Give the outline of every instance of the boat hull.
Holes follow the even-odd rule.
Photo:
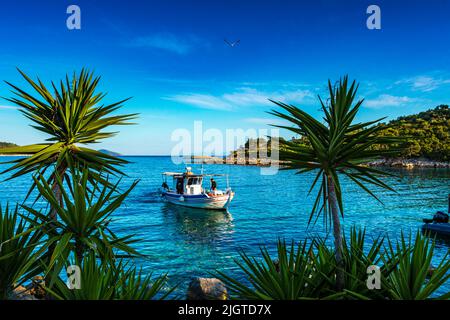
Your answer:
[[[429,224],[424,224],[422,227],[422,231],[425,232],[431,233],[435,235],[437,235],[441,237],[445,237],[450,238],[450,223],[427,223]]]
[[[234,196],[234,192],[230,192],[223,195],[211,196],[207,196],[206,194],[196,195],[183,195],[167,192],[163,192],[162,195],[163,198],[170,203],[181,206],[187,207],[207,209],[214,210],[225,210],[228,206]]]

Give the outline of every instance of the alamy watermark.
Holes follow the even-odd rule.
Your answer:
[[[381,10],[379,6],[377,5],[371,5],[367,7],[366,13],[371,15],[367,18],[366,25],[369,30],[377,30],[381,29]]]
[[[69,14],[66,21],[66,25],[69,30],[80,30],[81,28],[81,10],[79,6],[77,5],[71,5],[67,7],[66,13]]]
[[[173,163],[180,164],[184,162],[186,158],[194,158],[206,163],[247,164],[253,164],[262,166],[260,171],[262,175],[273,175],[277,173],[279,168],[279,129],[226,129],[225,133],[221,130],[215,128],[211,128],[204,130],[202,121],[194,121],[192,130],[181,128],[174,130],[171,135],[171,141],[175,143],[171,152],[171,156]]]
[[[77,5],[72,4],[67,7],[66,12],[69,15],[66,20],[66,25],[69,30],[81,30],[81,8]],[[377,5],[369,5],[366,10],[366,14],[370,15],[366,21],[366,25],[369,30],[381,30],[381,8]]]
[[[379,267],[375,265],[370,265],[367,269],[368,279],[367,277],[366,285],[369,290],[372,290],[377,289],[377,290],[381,289],[381,274],[380,267]]]
[[[66,284],[68,288],[72,290],[75,289],[81,289],[81,270],[79,266],[75,265],[71,265],[67,267],[66,271],[68,279],[67,280]]]
[[[76,290],[81,289],[81,268],[77,265],[69,265],[66,270],[67,276],[68,278],[66,282],[67,287],[71,290]],[[368,277],[367,275],[366,285],[369,290],[381,290],[381,271],[379,266],[375,265],[371,265],[367,267],[367,271]]]

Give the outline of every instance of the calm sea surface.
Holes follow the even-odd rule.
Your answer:
[[[243,249],[250,254],[258,255],[260,245],[266,245],[273,253],[278,237],[298,240],[316,235],[327,236],[320,219],[317,224],[308,228],[307,223],[314,196],[306,196],[313,179],[313,174],[295,175],[290,171],[282,171],[275,175],[261,175],[258,167],[215,165],[205,166],[205,173],[226,173],[230,175],[230,184],[236,193],[228,213],[181,208],[162,202],[158,190],[162,183],[161,172],[184,170],[183,165],[174,165],[169,157],[127,157],[132,162],[123,169],[128,175],[122,182],[123,189],[137,179],[141,180],[123,206],[115,213],[115,220],[110,226],[119,234],[124,235],[132,233],[143,240],[135,246],[148,257],[136,261],[144,270],[156,274],[169,273],[171,284],[180,283],[177,292],[182,296],[190,279],[195,276],[207,276],[216,269],[232,272],[236,268],[232,260],[238,256],[237,249]],[[343,180],[345,215],[344,226],[347,232],[352,225],[364,226],[370,239],[382,234],[388,235],[393,239],[399,238],[401,229],[406,233],[416,231],[422,224],[422,219],[431,216],[436,210],[447,210],[447,196],[450,191],[450,169],[423,169],[419,170],[395,170],[399,177],[385,179],[397,192],[377,191],[384,204],[380,204],[353,184]],[[0,201],[2,205],[22,201],[31,183],[30,176],[0,183]],[[436,262],[443,257],[450,247],[448,242],[438,241],[435,255]],[[218,179],[218,188],[225,188],[225,180]],[[450,291],[450,283],[446,284],[444,291]],[[0,164],[0,172],[8,166]],[[200,168],[194,164],[193,169],[198,172]],[[1,156],[0,161],[12,160]]]

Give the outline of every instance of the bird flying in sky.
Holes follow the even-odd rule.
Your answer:
[[[240,42],[240,40],[237,40],[233,42],[229,42],[227,39],[223,39],[225,40],[223,41],[231,47],[234,47],[238,45]]]

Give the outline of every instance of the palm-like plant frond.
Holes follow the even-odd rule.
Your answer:
[[[68,288],[66,282],[59,276],[52,288],[46,288],[50,296],[59,300],[140,300],[165,299],[175,288],[169,288],[166,291],[167,276],[165,275],[155,278],[150,275],[145,276],[134,267],[128,267],[126,263],[121,260],[114,264],[110,261],[98,263],[95,255],[91,253],[86,256],[80,267],[79,288]]]
[[[424,236],[418,231],[414,239],[411,236],[407,239],[402,232],[400,239],[394,248],[393,242],[389,242],[386,258],[390,260],[386,264],[393,270],[389,276],[388,287],[390,295],[393,299],[410,300],[422,300],[432,298],[446,300],[450,299],[450,292],[444,293],[439,296],[436,292],[444,284],[450,280],[450,250],[444,255],[437,266],[429,277],[435,245],[434,241],[429,238]]]
[[[383,128],[377,124],[383,119],[367,122],[355,122],[355,118],[364,100],[354,102],[358,87],[355,81],[349,86],[347,77],[343,77],[335,89],[329,80],[329,105],[325,104],[319,96],[321,107],[324,114],[323,123],[297,107],[280,102],[270,100],[288,113],[273,110],[269,113],[288,121],[292,126],[275,125],[276,127],[283,128],[302,136],[308,143],[307,145],[289,141],[280,140],[280,160],[286,161],[287,169],[296,169],[300,173],[315,171],[316,176],[311,187],[310,192],[319,184],[319,190],[311,212],[310,223],[314,214],[329,213],[329,184],[333,185],[336,195],[337,204],[343,216],[343,210],[342,193],[339,175],[345,176],[371,195],[378,199],[375,195],[366,185],[369,184],[390,190],[393,189],[378,178],[390,174],[364,165],[364,163],[375,158],[398,153],[401,149],[402,138],[396,137],[383,137],[378,134]],[[373,150],[373,146],[390,146],[381,150]]]
[[[35,96],[6,81],[12,89],[13,97],[5,99],[19,106],[21,112],[33,123],[32,127],[39,131],[43,132],[49,136],[46,143],[2,149],[1,154],[19,154],[28,155],[29,157],[6,162],[13,165],[1,173],[12,173],[7,179],[11,179],[32,172],[43,174],[51,167],[56,166],[56,170],[52,171],[49,181],[54,180],[56,173],[63,175],[68,166],[68,159],[82,169],[89,168],[91,182],[98,181],[101,174],[122,174],[118,167],[128,162],[123,159],[111,156],[86,147],[86,145],[98,142],[106,138],[114,136],[117,132],[107,131],[111,126],[131,124],[130,120],[136,118],[137,114],[113,115],[127,99],[108,105],[100,104],[106,94],[96,92],[100,78],[83,69],[78,76],[74,75],[71,81],[68,76],[58,84],[51,82],[51,89],[47,88],[39,78],[36,82],[19,69],[20,74],[35,91]]]
[[[342,291],[346,293],[341,298],[360,299],[382,299],[387,296],[387,287],[386,280],[392,270],[390,267],[396,264],[396,260],[387,259],[384,250],[385,237],[374,238],[369,245],[367,242],[365,229],[360,229],[353,226],[350,231],[349,237],[343,237],[343,251],[342,249],[343,263],[340,267],[335,258],[334,251],[326,245],[325,240],[319,238],[314,240],[318,253],[322,260],[330,264],[333,269],[341,268],[345,276],[345,286]],[[380,266],[381,289],[372,290],[367,287],[367,268],[370,266]],[[329,287],[333,288],[334,279],[327,277],[329,283]],[[335,272],[330,272],[326,274],[335,274]]]
[[[246,281],[239,280],[218,270],[218,277],[225,283],[233,298],[256,300],[289,300],[308,299],[327,298],[327,292],[330,297],[333,293],[326,290],[327,286],[327,278],[323,276],[325,269],[330,265],[323,264],[319,264],[320,258],[314,250],[314,245],[310,244],[306,241],[300,243],[296,246],[293,241],[289,247],[285,242],[280,240],[277,246],[277,258],[274,262],[266,248],[261,248],[262,260],[258,260],[253,257],[248,256],[244,251],[240,252],[241,261],[235,261],[240,270],[244,272]],[[332,268],[328,270],[335,271]]]
[[[296,141],[280,141],[280,149],[279,156],[286,164],[288,169],[296,169],[298,174],[313,171],[317,173],[309,190],[310,194],[318,184],[318,192],[313,205],[308,223],[316,216],[315,223],[319,216],[323,215],[325,226],[333,224],[333,234],[335,241],[335,252],[337,265],[336,289],[343,289],[345,276],[343,272],[342,241],[340,222],[340,216],[344,216],[343,198],[340,179],[344,175],[366,192],[380,201],[368,187],[370,185],[395,191],[379,178],[390,174],[364,165],[365,162],[377,157],[399,153],[403,149],[399,145],[403,142],[403,138],[395,137],[384,137],[379,133],[384,127],[377,125],[383,119],[367,122],[355,122],[356,116],[364,100],[360,100],[354,103],[358,87],[354,80],[349,86],[347,75],[334,87],[328,81],[329,95],[327,106],[319,96],[324,124],[296,106],[270,100],[288,113],[273,110],[269,113],[288,121],[292,126],[279,125],[275,127],[283,128],[302,136],[303,140],[307,142],[301,144]],[[372,148],[380,146],[389,146],[376,151]]]
[[[357,292],[360,294],[365,293],[375,296],[380,294],[379,290],[369,290],[366,283],[367,273],[367,267],[373,265],[380,266],[382,259],[384,238],[382,237],[374,238],[368,250],[366,252],[366,234],[365,229],[358,229],[354,227],[351,228],[349,238],[343,237],[343,255],[345,263],[344,267],[346,274],[346,290]],[[385,275],[385,268],[382,268],[383,272],[382,275]]]
[[[262,260],[240,252],[241,260],[235,260],[239,270],[244,272],[243,279],[217,270],[217,275],[226,285],[232,297],[238,299],[260,300],[335,299],[367,300],[374,299],[408,300],[415,299],[449,299],[450,293],[444,293],[439,296],[435,292],[450,280],[450,260],[446,254],[429,278],[429,274],[434,246],[429,239],[424,238],[418,230],[415,240],[406,240],[403,235],[395,248],[387,236],[374,239],[371,243],[367,243],[365,230],[351,228],[349,240],[343,241],[343,264],[338,263],[333,248],[328,246],[326,239],[318,237],[312,240],[308,246],[306,241],[300,243],[296,249],[294,244],[288,247],[284,241],[278,241],[277,258],[275,262],[265,248],[261,248]],[[368,289],[367,284],[368,277],[367,270],[369,266],[378,266],[380,270],[380,289]],[[345,278],[345,286],[340,290],[336,290],[335,285],[337,270],[341,268]]]
[[[54,220],[50,217],[31,207],[25,205],[21,206],[37,219],[35,223],[49,226],[43,229],[47,236],[46,247],[52,247],[51,258],[46,266],[49,270],[56,266],[54,271],[56,275],[67,261],[71,254],[75,256],[78,263],[83,260],[85,254],[93,252],[105,260],[111,260],[119,256],[139,254],[130,246],[137,241],[132,235],[121,237],[117,236],[109,227],[111,216],[116,209],[121,206],[123,202],[139,181],[135,181],[123,194],[117,191],[118,182],[112,188],[106,186],[90,189],[88,185],[88,172],[86,168],[81,174],[71,166],[70,171],[72,177],[68,192],[63,186],[62,180],[57,176],[57,182],[61,191],[61,203],[53,192],[53,188],[49,185],[44,177],[34,178],[40,194],[50,205],[56,213],[58,219]]]
[[[145,300],[158,299],[162,300],[168,297],[176,288],[176,286],[170,288],[166,288],[168,278],[167,274],[165,274],[155,278],[151,274],[147,275],[143,275],[142,270],[137,270],[134,266],[122,272],[118,294],[118,300]]]
[[[43,250],[38,248],[42,241],[43,233],[39,230],[41,226],[36,226],[26,223],[25,219],[20,218],[18,208],[11,210],[7,205],[4,211],[0,205],[0,299],[6,299],[9,293],[11,293],[15,286],[20,285],[23,281],[40,272],[40,265],[39,260],[42,258]]]

